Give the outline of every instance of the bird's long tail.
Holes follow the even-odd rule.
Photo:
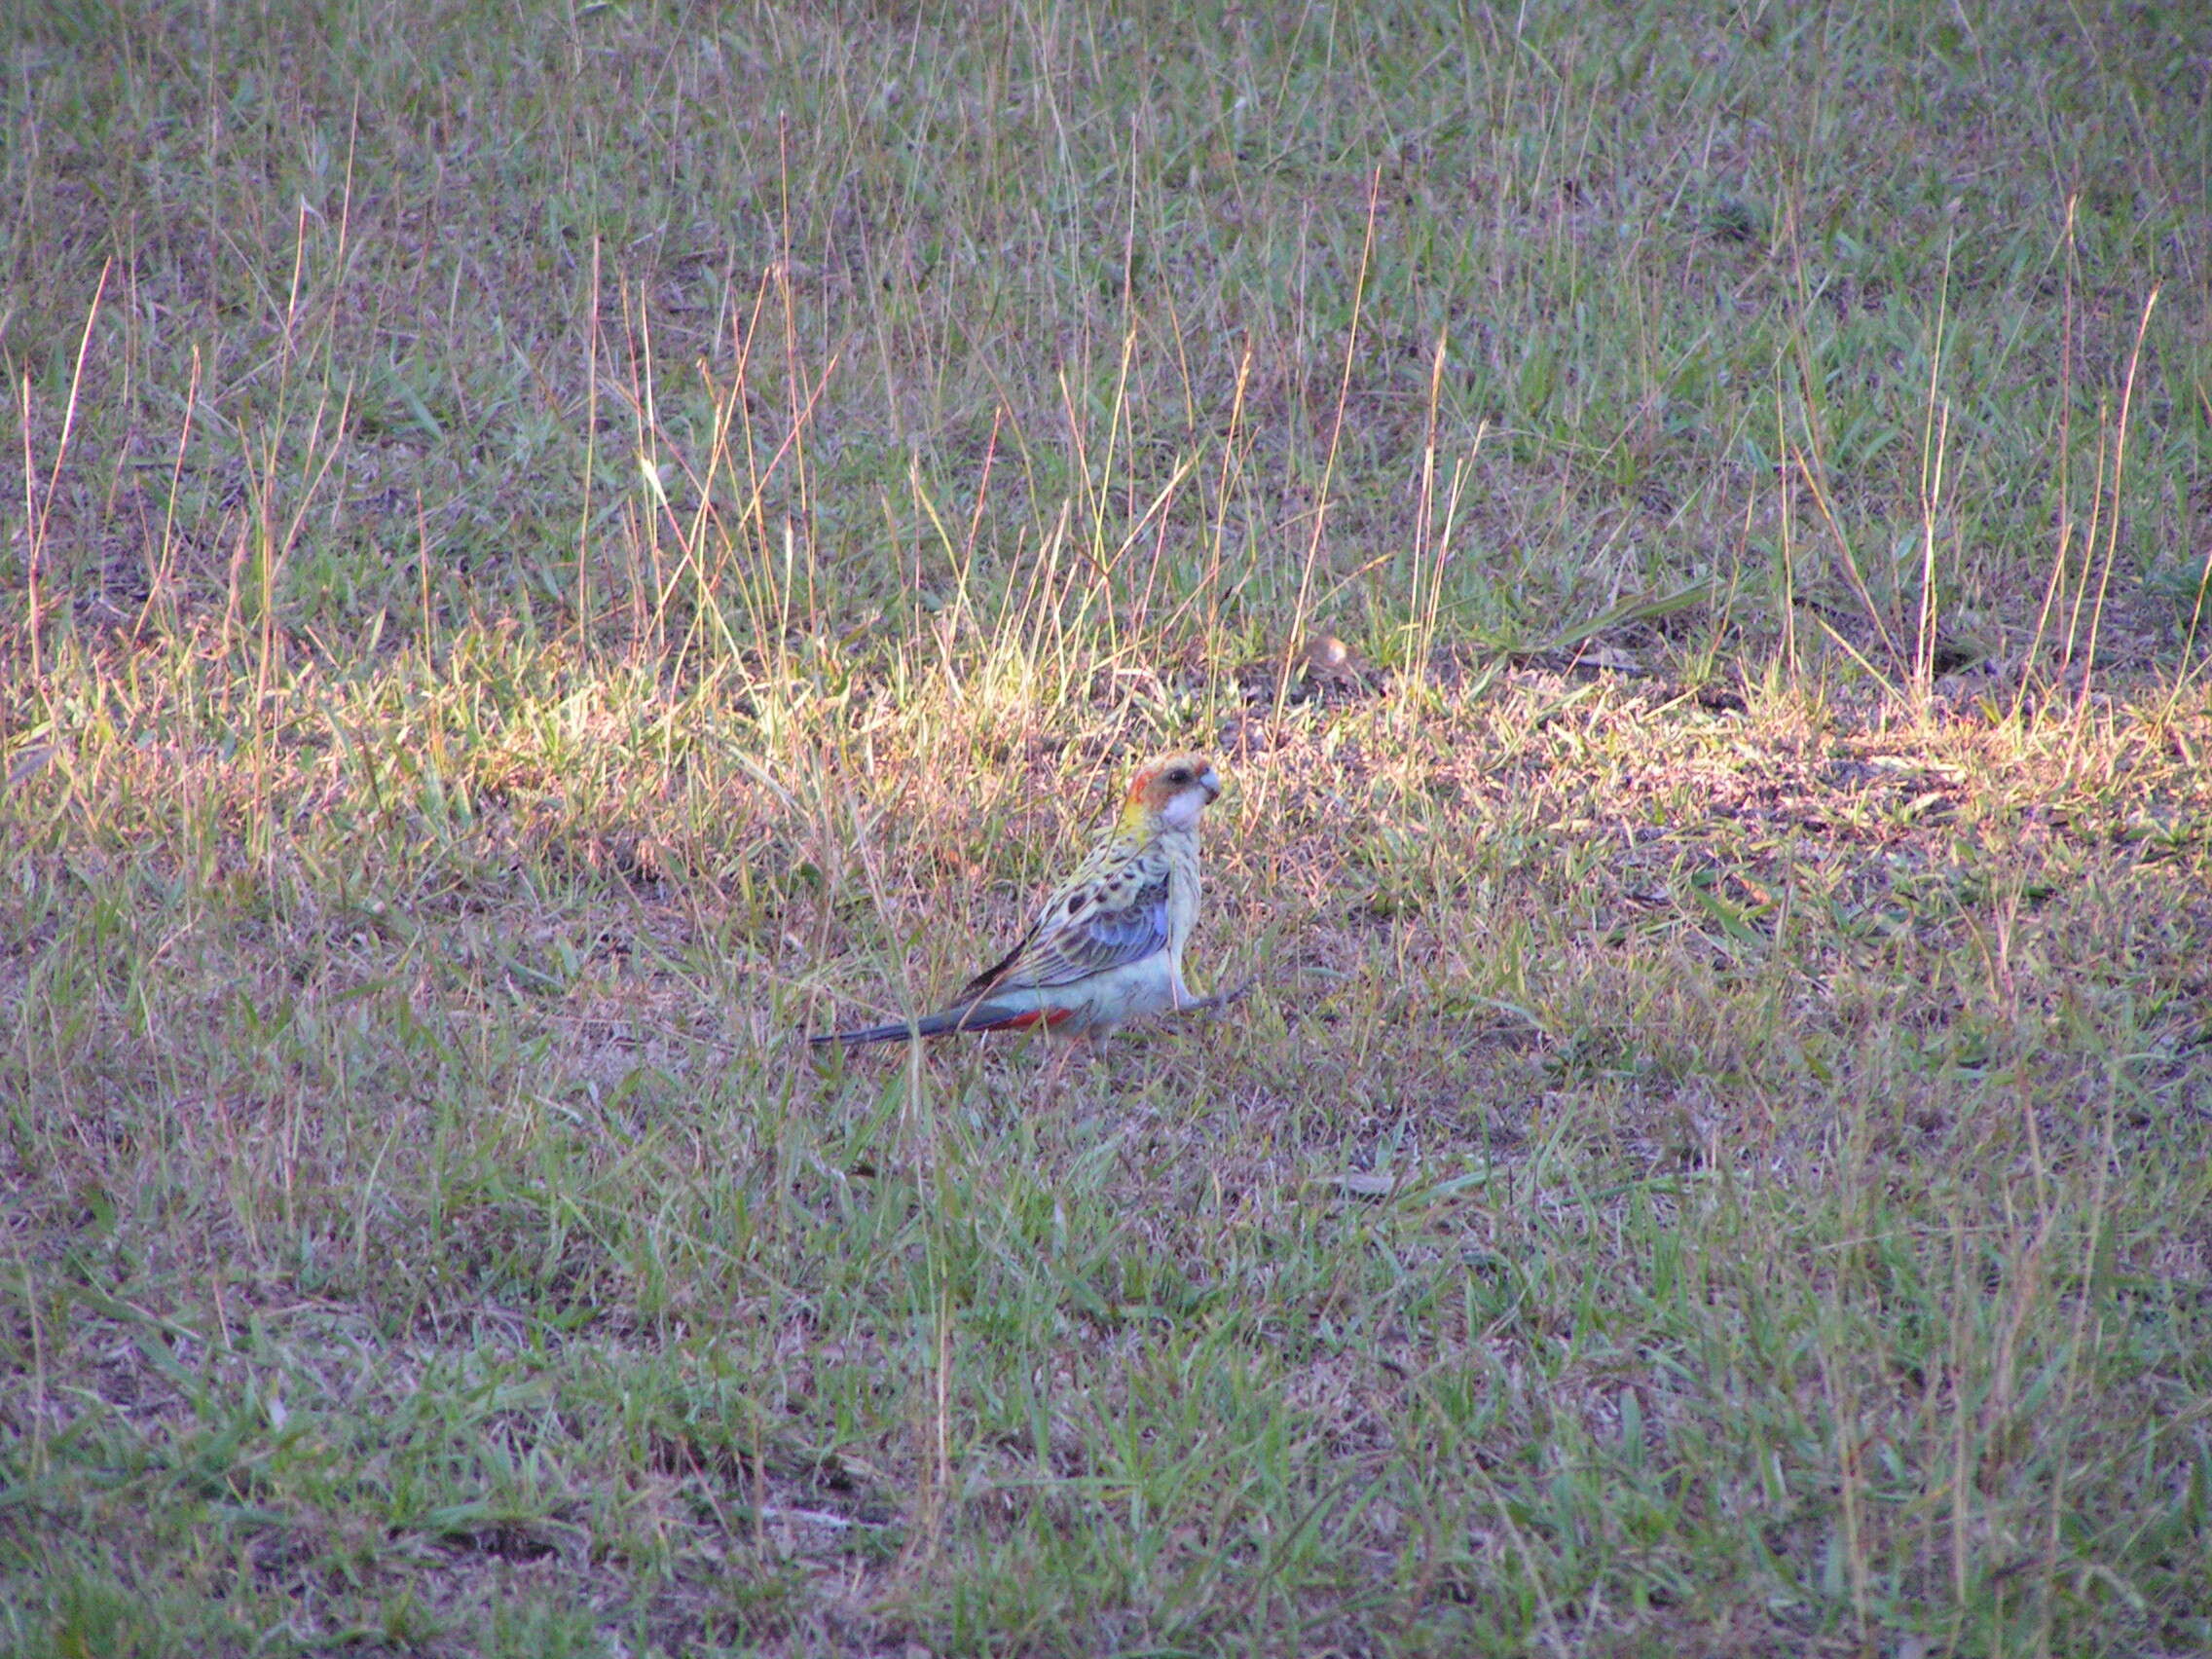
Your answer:
[[[1067,1011],[1014,1007],[982,999],[928,1014],[909,1023],[897,1022],[844,1031],[813,1034],[808,1040],[813,1047],[834,1043],[853,1045],[932,1037],[954,1031],[979,1032],[1021,1028],[1040,1023],[1050,1026],[1067,1017]]]

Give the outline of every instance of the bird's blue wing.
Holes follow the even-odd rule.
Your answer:
[[[1170,936],[1168,908],[1169,872],[1163,864],[1155,870],[1125,865],[1120,872],[1060,895],[1009,955],[969,983],[960,996],[970,998],[994,990],[1047,988],[1070,984],[1151,955],[1165,947]]]

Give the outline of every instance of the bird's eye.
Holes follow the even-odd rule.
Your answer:
[[[1180,786],[1190,782],[1190,772],[1186,767],[1178,766],[1169,770],[1166,775],[1166,781],[1171,785]]]

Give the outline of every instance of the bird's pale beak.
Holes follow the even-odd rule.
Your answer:
[[[1221,794],[1223,788],[1222,782],[1217,772],[1209,767],[1196,780],[1205,792],[1209,803]]]

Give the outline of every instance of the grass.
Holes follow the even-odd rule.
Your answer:
[[[37,8],[9,31],[0,335],[20,480],[0,522],[0,1650],[42,1654],[2191,1654],[2212,1644],[2212,897],[2203,593],[2212,556],[2209,29],[2192,8],[2098,4],[998,9],[309,4],[248,16],[122,1]],[[1047,1094],[1034,1044],[810,1057],[803,1031],[919,1005],[977,967],[1143,753],[1193,743],[1221,759],[1197,977],[1258,985],[1228,1018],[1127,1036]]]

